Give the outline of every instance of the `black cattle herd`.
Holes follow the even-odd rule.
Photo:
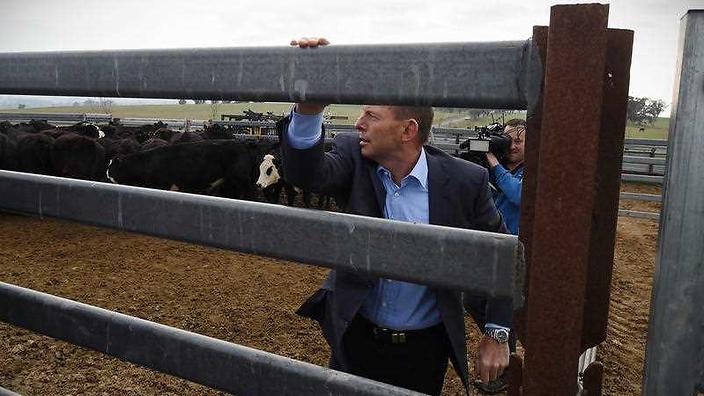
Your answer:
[[[204,125],[203,129],[191,132],[174,131],[162,123],[132,127],[114,123],[99,125],[84,122],[69,126],[54,126],[42,120],[23,123],[0,122],[0,169],[62,177],[225,197],[311,207],[314,200],[313,195],[291,186],[281,177],[278,144],[275,140],[242,137],[218,124]],[[317,206],[328,208],[329,200],[319,196]]]

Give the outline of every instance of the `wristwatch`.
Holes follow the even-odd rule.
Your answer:
[[[495,328],[491,327],[485,329],[484,334],[489,337],[501,344],[508,342],[509,338],[509,330],[502,328]]]

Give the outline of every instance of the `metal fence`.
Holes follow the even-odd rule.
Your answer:
[[[337,46],[310,51],[287,48],[243,48],[208,50],[176,50],[0,54],[0,93],[84,96],[183,97],[265,101],[317,101],[347,103],[377,102],[396,104],[427,104],[447,106],[479,106],[526,109],[538,94],[542,74],[530,40],[510,42],[387,46]],[[415,225],[342,214],[315,212],[272,205],[3,171],[0,175],[0,209],[59,218],[303,262],[367,274],[454,288],[477,294],[510,297],[520,306],[524,273],[517,237],[429,225]],[[153,369],[182,376],[193,381],[243,395],[283,393],[292,394],[408,394],[406,390],[258,352],[242,352],[242,347],[221,344],[200,336],[81,305],[76,306],[52,296],[4,285],[0,316],[2,320],[126,359]],[[178,354],[165,362],[163,355],[172,351]],[[321,78],[336,69],[338,78]],[[142,353],[148,340],[156,344]],[[119,332],[105,339],[115,325]],[[325,241],[311,235],[328,235]],[[213,353],[213,363],[205,364]],[[264,229],[269,236],[261,239]]]
[[[527,146],[527,175],[523,189],[521,232],[528,262],[527,291],[530,303],[516,321],[527,352],[524,366],[515,356],[511,361],[511,395],[575,394],[579,354],[605,340],[618,196],[618,185],[633,32],[608,28],[608,5],[552,6],[550,27],[534,27],[532,41],[413,45],[335,46],[306,51],[290,48],[236,48],[230,49],[27,53],[0,54],[0,93],[111,97],[192,98],[236,100],[337,103],[378,103],[456,107],[526,109],[532,137]],[[0,172],[0,209],[60,218],[365,273],[513,299],[518,309],[523,298],[524,269],[516,237],[428,225],[416,225],[172,192],[8,172]],[[196,382],[245,395],[274,394],[409,394],[401,389],[214,340],[9,285],[1,285],[0,316],[2,320],[118,356],[153,369],[176,374]],[[583,167],[571,167],[562,147],[577,137],[558,115],[569,109],[578,109],[582,136]],[[602,380],[596,361],[586,368],[585,389],[593,395]],[[259,238],[258,229],[278,230],[275,237]],[[573,302],[555,312],[554,300]],[[305,235],[337,235],[319,242]],[[114,325],[118,333],[106,343],[104,338]],[[174,342],[179,354],[164,360]],[[572,186],[564,180],[584,180]],[[202,360],[212,355],[213,366]],[[537,190],[550,199],[539,199]]]

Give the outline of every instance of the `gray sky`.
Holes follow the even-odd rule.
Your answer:
[[[251,46],[286,45],[291,38],[306,36],[326,36],[335,44],[518,40],[530,37],[533,25],[549,25],[550,5],[575,3],[571,1],[519,0],[391,0],[317,1],[301,2],[270,0],[200,0],[196,1],[112,0],[0,0],[0,52],[28,51]],[[676,52],[680,18],[688,8],[704,9],[704,0],[614,0],[610,2],[609,27],[634,29],[635,35],[630,90],[631,95],[662,99],[669,104],[672,99]]]

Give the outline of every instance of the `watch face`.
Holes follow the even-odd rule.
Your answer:
[[[503,329],[492,329],[487,332],[487,336],[488,335],[495,340],[500,343],[505,343],[508,341],[509,337],[509,333],[507,330]]]

